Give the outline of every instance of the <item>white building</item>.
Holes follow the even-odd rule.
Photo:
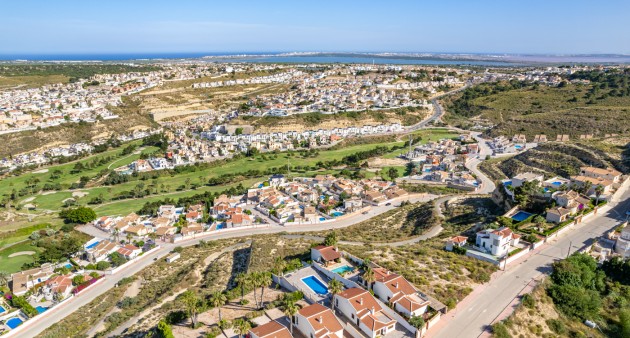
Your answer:
[[[342,292],[335,296],[335,308],[356,325],[370,338],[375,338],[378,336],[384,336],[395,330],[396,321],[387,315],[374,297],[368,291],[358,288],[350,288]]]
[[[299,310],[294,319],[294,323],[299,331],[306,337],[313,338],[318,337],[339,338],[343,338],[343,327],[342,325],[330,309],[318,303],[314,303]]]
[[[510,246],[517,245],[521,235],[514,234],[510,228],[503,227],[496,230],[490,229],[486,229],[477,233],[476,236],[476,246],[483,250],[490,253],[495,256],[502,257],[508,254]]]

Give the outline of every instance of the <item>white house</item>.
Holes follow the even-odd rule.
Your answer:
[[[630,258],[630,226],[626,225],[622,230],[620,235],[617,239],[615,245],[615,252],[620,255],[624,258]]]
[[[448,251],[452,251],[454,247],[462,247],[466,245],[467,243],[468,238],[464,236],[455,236],[447,240],[447,243],[445,249]]]
[[[415,287],[402,276],[379,267],[373,269],[375,277],[375,281],[372,288],[376,296],[383,301],[393,306],[396,311],[410,317],[415,316],[419,316],[425,313],[429,305],[429,301],[421,298]]]
[[[521,236],[513,233],[508,227],[502,227],[496,230],[490,229],[486,229],[477,233],[476,236],[476,246],[495,256],[501,257],[508,254],[510,246],[517,245]]]
[[[127,244],[116,251],[127,259],[130,260],[135,258],[142,253],[142,249],[135,246],[131,244]]]
[[[335,308],[356,325],[369,337],[374,338],[378,336],[384,336],[395,330],[396,321],[387,315],[374,297],[368,291],[358,288],[347,289],[335,296]]]
[[[306,337],[310,338],[321,337],[327,337],[331,338],[335,337],[339,338],[343,338],[343,327],[339,321],[330,309],[318,303],[314,303],[299,310],[294,319],[294,323],[299,331]]]
[[[335,246],[329,246],[320,245],[315,247],[311,248],[311,259],[313,262],[317,262],[327,266],[328,264],[333,263],[340,260],[341,254]]]
[[[522,173],[515,176],[511,179],[512,183],[512,187],[515,188],[522,186],[525,182],[531,182],[536,181],[540,183],[542,183],[545,177],[541,174],[530,172],[526,172],[528,173]]]

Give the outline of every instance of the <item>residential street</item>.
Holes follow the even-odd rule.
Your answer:
[[[630,184],[628,180],[610,205],[612,207],[608,212],[603,212],[580,224],[576,228],[552,241],[539,250],[507,267],[506,271],[500,272],[488,283],[475,289],[466,299],[458,304],[457,308],[445,315],[436,327],[429,331],[426,337],[445,338],[471,338],[480,336],[487,327],[510,303],[529,282],[543,273],[549,273],[551,265],[554,261],[566,258],[570,249],[572,253],[592,243],[593,238],[603,235],[624,220],[626,211],[630,210]]]
[[[269,234],[285,232],[293,233],[298,232],[321,231],[347,227],[379,215],[395,208],[394,204],[398,204],[408,198],[402,198],[388,205],[371,207],[367,214],[359,214],[343,217],[336,221],[318,224],[261,227],[257,228],[247,228],[231,231],[221,231],[174,243],[159,243],[161,248],[149,254],[142,256],[124,269],[113,275],[108,275],[96,286],[87,289],[77,296],[70,299],[64,303],[45,312],[19,329],[10,332],[6,337],[34,337],[46,329],[111,289],[123,278],[132,276],[151,264],[157,259],[161,259],[167,256],[175,246],[185,247],[197,244],[202,240],[213,240],[243,237],[260,234]],[[436,195],[422,194],[415,194],[408,199],[412,202],[420,202],[432,200],[437,197]],[[105,233],[91,226],[87,226],[80,229],[89,234],[104,237]]]

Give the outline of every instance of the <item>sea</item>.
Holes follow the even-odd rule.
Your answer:
[[[458,65],[481,66],[521,66],[525,64],[521,62],[510,62],[479,60],[466,60],[423,57],[373,57],[357,55],[287,55],[280,53],[268,53],[242,52],[240,53],[131,53],[109,54],[0,54],[0,61],[20,61],[77,62],[84,61],[88,62],[137,61],[155,61],[200,59],[209,62],[233,62],[256,63],[293,63],[308,64],[313,63],[332,64],[336,63],[351,64],[373,64],[412,65]]]
[[[630,55],[597,54],[587,55],[569,55],[487,54],[424,54],[420,56],[399,54],[395,55],[381,55],[375,56],[356,53],[291,54],[276,52],[255,52],[221,53],[196,52],[194,53],[128,53],[106,54],[0,54],[0,61],[29,61],[68,62],[98,62],[127,61],[131,62],[150,61],[162,61],[201,60],[208,62],[278,63],[293,63],[308,64],[313,63],[332,64],[336,63],[351,64],[372,64],[413,65],[457,65],[489,67],[496,66],[512,67],[548,64],[574,64],[578,63],[619,64],[630,64]]]

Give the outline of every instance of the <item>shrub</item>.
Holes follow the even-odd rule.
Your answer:
[[[511,338],[511,336],[503,323],[499,322],[492,325],[492,331],[495,337],[498,338]]]
[[[535,301],[534,297],[530,294],[524,294],[521,300],[522,305],[528,308],[534,308],[535,306]]]
[[[550,329],[552,331],[557,334],[561,335],[566,333],[566,329],[562,321],[561,321],[557,319],[550,319],[546,320],[546,323]]]
[[[96,269],[99,270],[103,270],[107,269],[111,267],[111,264],[109,262],[105,261],[101,261],[96,264]]]
[[[163,320],[160,320],[160,321],[157,326],[156,333],[156,337],[161,338],[174,338],[174,337],[171,326]]]

